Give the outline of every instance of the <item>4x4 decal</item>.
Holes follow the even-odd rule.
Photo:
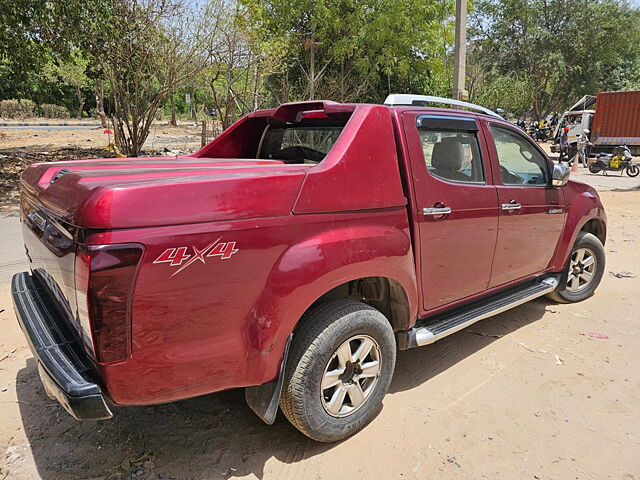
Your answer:
[[[199,250],[196,246],[191,246],[193,254],[187,253],[190,248],[185,246],[167,249],[152,263],[156,264],[161,263],[168,263],[172,267],[181,267],[170,276],[175,276],[190,265],[197,261],[206,263],[206,258],[219,256],[222,259],[228,259],[240,250],[235,248],[236,242],[220,242],[221,237]]]

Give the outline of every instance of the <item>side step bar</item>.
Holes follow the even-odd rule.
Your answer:
[[[559,284],[559,275],[546,276],[518,287],[513,288],[495,295],[487,299],[482,299],[463,309],[458,309],[451,313],[446,313],[439,317],[427,319],[418,323],[411,329],[397,334],[398,345],[401,350],[427,345],[459,331],[476,322],[501,313],[553,291]]]

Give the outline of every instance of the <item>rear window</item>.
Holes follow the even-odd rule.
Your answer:
[[[313,126],[292,124],[284,126],[268,126],[257,158],[266,159],[281,160],[287,163],[295,163],[316,164],[323,160],[337,140],[344,126]]]

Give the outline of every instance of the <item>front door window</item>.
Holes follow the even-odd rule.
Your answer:
[[[521,137],[521,135],[503,128],[492,126],[491,130],[494,140],[500,169],[501,183],[505,185],[549,185],[549,173],[547,161],[530,142]]]

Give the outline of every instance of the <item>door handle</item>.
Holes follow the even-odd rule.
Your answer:
[[[522,205],[514,201],[513,201],[509,203],[505,203],[501,204],[501,209],[507,211],[520,210]]]
[[[428,208],[423,208],[423,215],[431,215],[436,216],[450,214],[453,210],[449,207],[426,207]]]

